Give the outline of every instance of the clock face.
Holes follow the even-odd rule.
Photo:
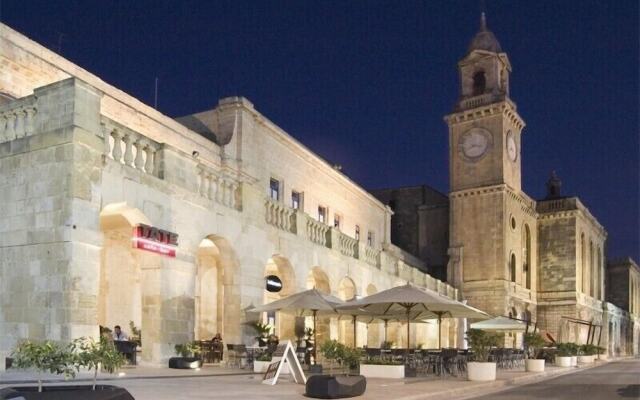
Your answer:
[[[513,134],[510,130],[507,134],[506,142],[506,146],[507,154],[510,160],[512,161],[516,161],[517,157],[517,145]]]
[[[474,161],[480,159],[486,152],[489,147],[491,139],[490,133],[484,129],[478,128],[472,128],[463,134],[460,138],[459,147],[465,157]]]

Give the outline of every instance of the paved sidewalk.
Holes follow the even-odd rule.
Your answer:
[[[226,369],[218,367],[206,367],[199,371],[185,371],[139,367],[125,370],[126,375],[121,377],[115,376],[103,383],[114,384],[127,388],[137,400],[157,400],[185,398],[198,399],[262,399],[266,400],[287,399],[303,399],[304,386],[290,382],[287,378],[281,379],[276,386],[261,385],[261,376],[256,374],[248,374],[241,370],[242,375],[238,375],[238,369]],[[498,379],[494,382],[471,382],[462,377],[449,377],[445,378],[431,377],[410,378],[401,380],[381,379],[369,379],[366,394],[359,398],[365,400],[414,400],[423,399],[436,400],[469,398],[505,389],[511,387],[547,379],[606,364],[606,362],[598,362],[590,366],[571,368],[560,368],[549,365],[544,373],[527,373],[522,370],[498,371]],[[11,381],[14,387],[14,382],[33,379],[33,374],[14,372],[0,373],[0,387]],[[78,378],[84,380],[90,378],[89,374],[84,373]]]

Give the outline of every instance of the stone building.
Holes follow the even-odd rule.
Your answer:
[[[638,326],[638,317],[606,302],[605,267],[606,231],[583,203],[576,197],[562,197],[561,182],[554,173],[548,183],[548,196],[536,202],[522,190],[521,179],[521,137],[525,125],[509,92],[511,64],[494,34],[488,29],[483,14],[479,31],[472,40],[466,54],[458,64],[460,80],[460,96],[452,113],[444,117],[449,129],[449,155],[450,191],[447,197],[424,197],[420,188],[394,188],[374,192],[379,199],[393,208],[391,241],[424,261],[434,259],[433,249],[442,250],[437,231],[448,232],[448,262],[446,278],[470,304],[496,315],[511,316],[532,322],[558,340],[584,343],[591,341],[613,349],[625,340],[613,326]],[[637,332],[631,341],[638,343]]]
[[[142,362],[162,365],[173,352],[173,345],[195,339],[208,339],[220,331],[226,343],[252,343],[255,333],[244,323],[259,318],[246,309],[312,287],[346,300],[410,282],[458,299],[457,289],[427,274],[427,265],[390,242],[390,209],[266,118],[245,97],[222,98],[214,109],[173,120],[2,24],[0,27],[0,354],[3,360],[21,339],[68,341],[81,336],[98,336],[99,326],[127,325],[131,321],[142,330]],[[352,343],[350,323],[324,318],[319,325],[319,340],[335,338]],[[412,328],[412,343],[435,347],[438,335],[435,323]],[[356,344],[378,346],[382,340],[381,325],[360,326]],[[269,316],[280,338],[294,338],[292,316]],[[456,340],[456,321],[444,322],[444,346]],[[399,323],[389,327],[389,338],[401,347],[406,339]],[[279,293],[265,291],[265,276],[276,275],[283,283]]]

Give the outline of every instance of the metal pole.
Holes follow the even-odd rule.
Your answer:
[[[410,309],[408,306],[406,310],[407,318],[407,341],[406,356],[407,356],[406,360],[408,360],[409,353],[410,333]]]
[[[385,333],[384,338],[385,343],[387,342],[387,338],[388,324],[388,319],[385,319],[384,322],[384,329]]]
[[[438,314],[438,328],[439,332],[438,339],[438,346],[441,350],[442,347],[441,346],[441,315],[443,314],[439,313]]]
[[[314,363],[315,366],[317,363],[317,356],[316,358],[317,352],[317,331],[316,320],[317,310],[312,310],[313,314],[314,335],[313,351]]]
[[[353,347],[355,350],[356,346],[356,341],[357,333],[356,335],[357,326],[356,319],[356,315],[354,315],[352,316],[353,320]]]

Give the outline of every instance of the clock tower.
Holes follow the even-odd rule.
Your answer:
[[[479,30],[472,40],[465,56],[458,64],[460,83],[460,96],[452,113],[444,117],[449,129],[450,201],[450,241],[448,272],[448,281],[460,289],[463,296],[471,304],[495,315],[522,314],[530,311],[530,304],[535,301],[534,277],[530,267],[534,251],[526,249],[526,243],[531,243],[536,228],[535,203],[521,191],[521,133],[525,125],[509,95],[511,65],[494,34],[488,30],[483,12]]]
[[[483,12],[481,19],[480,29],[471,42],[467,55],[458,64],[460,83],[460,97],[452,114],[448,115],[445,119],[449,126],[450,170],[450,190],[455,191],[477,187],[504,184],[517,191],[521,191],[521,163],[520,156],[521,132],[525,124],[516,111],[516,105],[509,99],[509,76],[511,72],[510,62],[493,33],[487,29],[485,16]]]

